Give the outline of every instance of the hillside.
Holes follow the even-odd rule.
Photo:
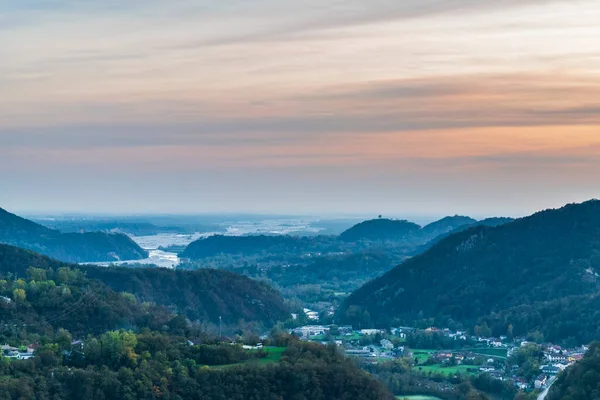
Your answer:
[[[600,342],[595,342],[590,347],[583,359],[559,375],[556,381],[552,386],[549,393],[546,398],[548,400],[600,400]]]
[[[138,260],[147,257],[147,252],[140,247],[126,235],[95,232],[95,233],[63,233],[48,228],[0,209],[0,243],[8,244],[32,250],[59,260],[70,262],[85,262],[131,260]]]
[[[556,341],[572,338],[584,343],[598,337],[597,322],[600,318],[598,290],[600,286],[600,201],[593,200],[582,204],[574,204],[555,210],[549,210],[496,227],[478,226],[445,238],[424,253],[407,261],[380,277],[368,283],[352,294],[338,312],[338,321],[366,325],[381,326],[418,323],[445,325],[459,325],[472,329],[476,323],[487,322],[495,335],[504,335],[510,330],[515,336],[538,330],[547,340]]]
[[[428,236],[433,237],[450,232],[462,226],[476,224],[478,221],[470,217],[464,216],[454,215],[456,216],[448,216],[424,226],[422,229],[422,233]]]
[[[145,327],[159,329],[176,316],[164,307],[144,306],[113,290],[102,282],[90,279],[76,266],[59,262],[29,251],[6,245],[0,245],[0,319],[3,323],[0,329],[0,336],[10,337],[23,328],[23,334],[44,334],[47,329],[64,328],[77,335],[97,334],[107,330],[125,327]]]
[[[155,268],[142,269],[69,265],[29,251],[0,244],[0,274],[4,276],[9,273],[25,278],[29,267],[33,267],[55,272],[64,267],[84,272],[87,278],[100,281],[115,291],[132,293],[141,302],[153,302],[184,314],[193,321],[217,323],[220,315],[226,324],[237,324],[242,320],[248,322],[257,322],[270,326],[279,320],[287,319],[289,315],[280,294],[267,285],[230,272],[205,269],[196,271],[177,271]]]
[[[111,331],[93,338],[86,338],[81,350],[70,350],[70,338],[63,332],[31,359],[0,363],[0,392],[3,399],[102,400],[161,399],[182,400],[211,399],[234,400],[273,400],[277,399],[310,400],[394,400],[394,396],[373,377],[357,367],[356,363],[346,358],[333,348],[311,343],[305,343],[289,338],[281,343],[287,347],[272,347],[253,352],[244,351],[241,345],[219,344],[189,345],[184,338],[155,331],[140,332]]]
[[[332,247],[333,238],[327,237],[303,237],[284,235],[276,235],[270,236],[266,235],[232,236],[214,235],[191,242],[181,255],[183,258],[198,259],[216,256],[222,254],[253,255],[264,253],[300,253],[306,251],[313,251],[320,248],[328,249]]]
[[[290,315],[283,302],[282,295],[266,284],[232,272],[210,269],[202,269],[191,271],[172,270],[161,268],[107,268],[85,267],[84,271],[89,277],[101,280],[116,290],[133,293],[142,301],[149,301],[175,308],[193,321],[197,320],[205,322],[218,323],[220,315],[226,324],[237,324],[241,321],[262,323],[267,326],[272,326],[278,321],[289,319]]]
[[[429,237],[429,241],[421,246],[416,247],[416,248],[412,254],[413,255],[421,254],[434,245],[450,235],[465,231],[473,227],[482,226],[494,227],[498,226],[514,221],[514,219],[506,217],[494,217],[476,221],[478,220],[472,220],[474,221],[463,225],[459,225],[445,232],[439,234],[431,239],[431,234]]]
[[[362,222],[344,231],[339,237],[343,241],[349,241],[349,242],[365,240],[394,240],[403,239],[419,233],[421,229],[420,225],[404,220],[395,220],[381,218]]]

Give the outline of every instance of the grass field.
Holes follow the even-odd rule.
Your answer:
[[[285,347],[264,347],[264,350],[267,350],[269,353],[266,358],[256,359],[247,361],[246,363],[253,363],[262,365],[263,364],[278,363],[281,359],[283,354],[286,349]]]
[[[501,358],[506,359],[507,357],[507,349],[503,348],[465,348],[467,349],[462,349],[462,351],[469,351],[475,354],[484,355],[488,356]]]
[[[425,361],[429,358],[431,354],[436,352],[435,350],[425,349],[413,349],[412,353],[414,358],[418,359],[419,363],[421,363]]]
[[[460,365],[449,367],[447,367],[437,364],[433,365],[419,365],[413,369],[426,374],[430,372],[432,373],[440,373],[445,375],[452,374],[456,374],[458,373],[465,374],[469,373],[467,369],[473,369],[477,370],[478,368],[477,366],[467,365]]]
[[[268,356],[264,358],[255,359],[251,359],[241,363],[230,364],[213,366],[206,366],[212,369],[221,369],[228,368],[241,365],[265,365],[269,364],[278,363],[281,359],[283,354],[286,349],[285,347],[264,347],[263,349],[269,352]],[[253,351],[252,349],[248,351]]]

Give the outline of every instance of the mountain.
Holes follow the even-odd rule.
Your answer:
[[[53,260],[30,251],[6,245],[0,245],[0,313],[0,319],[4,326],[24,327],[27,334],[45,334],[48,329],[64,328],[77,335],[97,334],[107,330],[133,326],[159,329],[170,321],[174,316],[168,309],[158,306],[144,306],[113,290],[102,282],[90,279],[75,265],[67,264]],[[0,335],[7,335],[6,327]]]
[[[369,240],[371,241],[404,239],[420,233],[421,227],[414,223],[404,220],[395,220],[380,218],[362,222],[353,226],[342,233],[339,237],[342,241],[346,241],[351,242]]]
[[[443,239],[453,234],[461,232],[473,227],[480,226],[486,226],[493,227],[505,224],[514,221],[514,218],[502,217],[494,217],[490,218],[487,218],[479,221],[475,220],[466,224],[459,225],[448,231],[439,234],[431,239],[426,243],[422,245],[415,248],[412,254],[413,255],[421,254],[434,245],[439,242]]]
[[[556,381],[552,386],[546,398],[548,400],[600,400],[600,342],[595,342],[590,347],[583,359],[572,366],[559,375]]]
[[[139,260],[147,257],[148,253],[127,236],[122,234],[113,234],[97,232],[81,233],[61,233],[20,217],[0,208],[0,243],[8,244],[29,249],[66,262],[85,262],[131,260]]]
[[[8,273],[22,277],[27,276],[29,266],[48,271],[47,275],[53,275],[62,268],[84,272],[87,280],[99,281],[108,286],[112,291],[132,293],[139,302],[155,303],[167,307],[185,315],[193,321],[198,320],[205,322],[217,323],[221,315],[225,324],[237,324],[241,321],[261,323],[269,327],[279,320],[288,319],[289,314],[280,294],[265,284],[234,273],[209,269],[193,271],[179,271],[157,268],[133,268],[82,266],[63,263],[27,250],[0,244],[0,275],[7,277]],[[86,280],[84,285],[91,285]],[[10,292],[5,294],[10,298]]]
[[[210,269],[200,269],[192,271],[178,270],[171,270],[163,268],[119,268],[85,267],[84,270],[88,277],[101,280],[115,290],[132,293],[141,301],[153,302],[175,308],[193,321],[218,323],[220,316],[225,324],[237,324],[241,322],[258,322],[270,327],[278,321],[288,320],[290,316],[281,294],[266,284],[232,272]]]
[[[366,282],[389,270],[394,264],[392,260],[383,253],[360,253],[317,257],[308,263],[283,264],[278,262],[222,266],[222,268],[233,272],[242,273],[253,278],[272,282],[279,288],[288,290],[283,292],[291,297],[297,297],[302,298],[302,286],[310,285],[312,289],[320,295],[325,295],[333,290],[337,292],[349,292],[356,289]],[[299,292],[292,296],[290,292],[295,290]]]
[[[523,335],[538,330],[549,342],[571,338],[582,343],[598,338],[597,322],[600,318],[600,201],[594,200],[581,204],[571,204],[560,209],[544,211],[497,227],[477,226],[447,237],[422,254],[412,258],[354,292],[339,310],[337,317],[340,322],[351,322],[358,325],[389,326],[395,324],[414,324],[459,325],[468,329],[485,322],[490,326],[494,335],[512,334]]]
[[[182,258],[198,259],[216,256],[222,254],[232,254],[255,255],[263,253],[284,253],[309,251],[313,251],[323,246],[329,247],[333,239],[328,237],[303,237],[284,235],[270,235],[230,236],[218,235],[214,235],[191,242],[181,254]]]
[[[71,351],[71,338],[63,330],[53,341],[40,348],[31,360],[3,360],[0,364],[0,392],[2,399],[109,400],[153,400],[157,399],[174,400],[284,400],[394,400],[394,396],[370,374],[359,369],[355,362],[345,357],[332,346],[327,347],[313,343],[306,343],[288,338],[283,347],[268,347],[255,351],[245,351],[242,346],[227,343],[190,345],[184,338],[156,331],[128,332],[123,330],[107,332],[97,337],[86,337],[80,349],[76,346]]]
[[[422,233],[430,237],[433,237],[450,232],[462,226],[475,224],[478,221],[470,217],[456,215],[446,217],[439,220],[431,223],[427,225],[422,228]]]

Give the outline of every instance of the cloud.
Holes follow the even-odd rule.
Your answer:
[[[40,126],[0,128],[0,145],[7,147],[28,144],[35,147],[138,146],[175,145],[227,146],[233,143],[248,146],[262,146],[272,144],[291,145],[312,142],[320,138],[369,135],[392,133],[400,135],[404,132],[469,128],[580,125],[600,125],[600,78],[559,74],[505,74],[497,75],[446,76],[357,84],[351,87],[325,87],[317,92],[272,99],[252,104],[250,99],[241,102],[205,103],[197,101],[164,101],[90,102],[86,104],[52,104],[46,110],[46,116],[41,115],[34,119],[47,122]]]

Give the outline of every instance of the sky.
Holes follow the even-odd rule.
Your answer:
[[[311,214],[478,215],[524,215],[537,210],[600,197],[600,4],[597,0],[373,0],[127,0],[0,0],[0,206],[14,212],[178,213],[239,212]]]

